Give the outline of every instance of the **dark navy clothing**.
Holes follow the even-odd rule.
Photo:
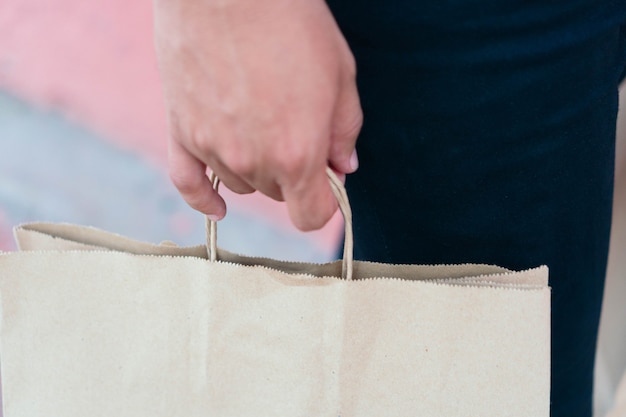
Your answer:
[[[548,264],[552,289],[552,416],[591,417],[593,367],[609,240],[613,185],[615,130],[619,81],[624,77],[626,65],[626,0],[509,1],[503,0],[329,0],[329,4],[357,59],[358,83],[365,119],[357,147],[361,166],[357,173],[348,177],[347,185],[354,212],[356,258],[393,263],[488,263],[516,269]]]

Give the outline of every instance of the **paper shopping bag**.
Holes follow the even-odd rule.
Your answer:
[[[346,220],[346,248],[343,261],[325,264],[305,264],[241,256],[217,249],[215,225],[211,223],[207,245],[186,248],[147,244],[91,228],[61,224],[28,224],[15,230],[20,252],[0,254],[0,295],[1,307],[0,354],[5,417],[163,416],[268,417],[494,416],[532,417],[549,416],[550,376],[550,294],[545,266],[520,272],[489,265],[393,265],[351,261],[351,219],[347,198],[340,182],[331,179]]]

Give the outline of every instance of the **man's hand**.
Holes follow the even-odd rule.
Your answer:
[[[329,165],[341,174],[352,173],[358,166],[354,145],[362,123],[362,114],[356,87],[354,59],[324,0],[155,0],[155,38],[170,125],[169,166],[171,179],[190,206],[216,219],[222,218],[226,211],[225,202],[212,188],[206,174],[207,167],[214,171],[228,188],[239,193],[249,193],[257,190],[277,200],[286,200],[292,221],[301,230],[319,229],[330,219],[337,206],[324,170]]]

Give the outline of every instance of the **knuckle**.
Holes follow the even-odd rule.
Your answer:
[[[354,137],[358,136],[363,124],[363,114],[360,108],[354,115],[350,122],[345,125],[342,134],[345,136],[350,137]]]
[[[201,138],[205,136],[201,130],[188,118],[184,118],[175,113],[170,113],[168,123],[170,137],[175,141],[187,148],[190,145],[195,146],[202,140]]]
[[[187,195],[191,195],[198,192],[202,186],[202,179],[198,178],[198,177],[178,170],[170,169],[169,174],[170,179],[174,185],[182,194]]]
[[[297,183],[298,181],[300,164],[299,164],[294,157],[293,159],[281,159],[276,162],[276,166],[278,170],[282,175],[286,179],[291,183]]]
[[[244,177],[250,176],[255,171],[255,160],[252,154],[239,147],[230,146],[229,148],[223,152],[220,158],[226,167],[239,176]]]
[[[208,155],[213,153],[214,148],[213,144],[212,137],[206,130],[202,130],[194,129],[190,135],[189,139],[192,148],[197,150],[200,154],[204,155]]]
[[[300,177],[302,172],[306,169],[308,162],[307,154],[301,147],[297,147],[291,149],[276,156],[274,163],[285,176],[294,180],[298,180]]]

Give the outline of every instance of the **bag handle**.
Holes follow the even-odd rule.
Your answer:
[[[352,218],[352,213],[347,194],[343,184],[332,170],[327,166],[326,172],[330,182],[332,192],[337,200],[339,207],[344,219],[345,235],[342,266],[342,277],[347,280],[351,280],[353,273],[353,241]],[[217,261],[217,222],[211,220],[205,216],[206,225],[207,251],[208,259],[213,262]],[[210,179],[216,192],[217,191],[221,180],[211,172]]]

